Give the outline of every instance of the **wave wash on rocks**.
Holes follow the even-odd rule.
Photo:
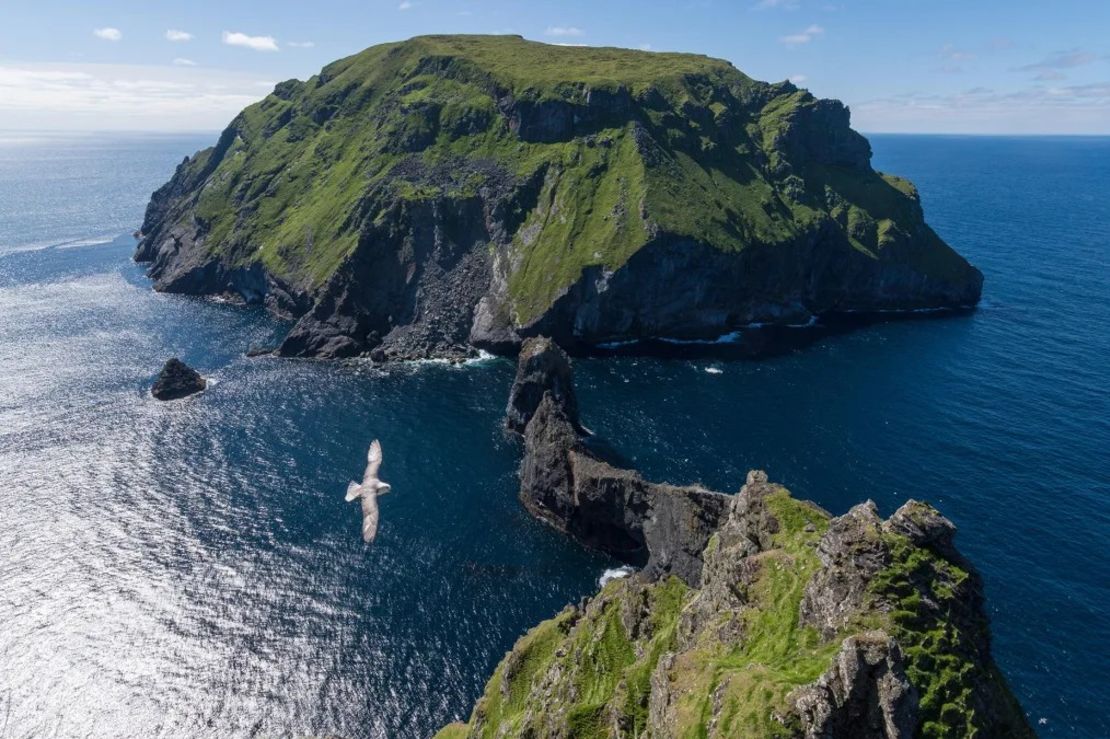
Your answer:
[[[726,62],[698,55],[550,46],[513,37],[429,36],[374,47],[329,65],[305,82],[290,79],[236,117],[214,145],[183,161],[169,182],[151,196],[136,253],[162,291],[222,295],[258,304],[298,321],[279,351],[294,356],[462,357],[478,348],[512,353],[524,337],[544,333],[569,348],[654,337],[711,338],[752,323],[800,323],[825,312],[964,307],[978,302],[983,277],[925,224],[917,193],[909,182],[871,169],[869,142],[849,127],[849,111],[838,101],[820,100],[788,83],[755,82]]]
[[[597,595],[528,631],[499,664],[467,723],[446,726],[437,737],[801,737],[816,739],[910,739],[914,737],[1033,737],[1033,732],[992,658],[980,576],[954,547],[955,526],[927,504],[910,500],[884,521],[869,500],[836,518],[753,470],[737,495],[651,483],[601,460],[580,433],[567,356],[547,338],[527,341],[509,406],[511,429],[525,422],[521,496],[529,510],[583,542],[643,567],[636,575],[608,582]]]

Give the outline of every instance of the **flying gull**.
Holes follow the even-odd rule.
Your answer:
[[[361,484],[354,482],[349,483],[345,498],[347,502],[362,498],[363,522],[362,532],[364,541],[368,543],[373,541],[377,532],[379,516],[377,497],[390,491],[392,486],[379,480],[378,471],[382,462],[382,449],[379,440],[375,439],[371,444],[367,456],[368,462]]]

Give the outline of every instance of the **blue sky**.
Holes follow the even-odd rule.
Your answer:
[[[449,0],[269,0],[191,0],[103,0],[79,2],[0,0],[0,129],[130,129],[172,131],[220,129],[240,108],[266,94],[275,82],[292,77],[304,79],[330,61],[377,43],[425,33],[514,33],[539,41],[696,52],[724,58],[755,78],[774,81],[789,78],[820,96],[840,98],[852,108],[854,127],[866,132],[1037,133],[1110,133],[1110,0],[659,0],[654,2],[623,0]]]

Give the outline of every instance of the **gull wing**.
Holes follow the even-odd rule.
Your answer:
[[[350,502],[358,498],[362,491],[361,485],[352,481],[348,485],[345,500],[346,502]]]
[[[368,543],[372,543],[377,533],[379,518],[379,512],[376,495],[371,494],[362,496],[363,523],[362,532],[364,542]]]
[[[383,456],[380,441],[376,439],[371,444],[367,455],[368,463],[364,475],[364,481],[371,480],[377,480],[378,476],[378,471],[381,465]]]

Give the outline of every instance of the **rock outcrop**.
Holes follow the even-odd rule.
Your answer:
[[[705,548],[701,587],[691,587],[677,576],[646,572],[610,582],[594,597],[537,626],[518,641],[495,672],[467,723],[447,726],[439,737],[543,736],[548,737],[794,737],[798,739],[905,739],[961,736],[1034,737],[1034,732],[991,658],[979,579],[968,565],[898,531],[900,513],[866,531],[878,537],[887,557],[876,570],[869,550],[860,553],[867,565],[844,569],[859,541],[844,534],[860,530],[857,511],[835,519],[815,505],[797,500],[758,470],[731,500],[726,518]],[[841,605],[833,570],[859,580],[861,597]],[[939,524],[941,516],[922,503],[907,504]],[[823,632],[815,623],[840,625]]]
[[[752,471],[736,495],[645,482],[636,472],[611,466],[597,457],[571,422],[568,362],[552,342],[538,341],[525,346],[526,384],[544,395],[529,418],[531,403],[511,404],[525,424],[525,453],[521,471],[521,497],[530,510],[583,542],[644,566],[636,575],[608,582],[597,595],[528,631],[499,665],[467,722],[445,727],[438,739],[517,736],[544,737],[793,737],[799,739],[907,739],[961,736],[1030,737],[1035,735],[993,661],[980,577],[954,547],[955,526],[927,504],[910,500],[884,521],[870,500],[835,518],[815,504],[796,499],[760,471]],[[537,367],[558,376],[563,401],[552,391],[553,380]]]
[[[203,391],[207,385],[206,381],[200,374],[180,360],[175,357],[167,361],[156,380],[151,389],[151,393],[156,399],[165,401],[179,399]]]
[[[692,587],[700,583],[702,551],[727,510],[728,496],[695,486],[682,487],[645,481],[636,471],[619,468],[601,459],[582,436],[569,358],[547,337],[527,340],[518,361],[518,371],[509,402],[506,425],[513,430],[523,429],[525,453],[521,466],[520,499],[530,512],[588,546],[604,551],[655,576],[673,573]]]
[[[724,61],[694,55],[547,46],[515,37],[429,36],[374,47],[329,65],[306,82],[289,80],[235,118],[212,147],[186,159],[150,200],[135,258],[146,263],[157,290],[229,296],[298,320],[279,350],[289,356],[463,357],[478,348],[512,354],[526,337],[545,334],[575,349],[651,337],[697,339],[717,336],[754,322],[794,324],[825,313],[964,307],[978,302],[983,276],[926,226],[916,190],[906,181],[871,169],[869,142],[850,128],[848,109],[791,85],[755,82]]]
[[[576,430],[581,431],[572,370],[568,356],[555,342],[545,337],[536,337],[525,341],[518,356],[517,369],[506,412],[506,425],[510,430],[523,434],[530,419],[535,415],[545,394],[550,392],[554,403],[559,407]]]

